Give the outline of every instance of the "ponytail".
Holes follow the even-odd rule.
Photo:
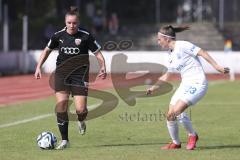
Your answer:
[[[170,25],[170,29],[171,27],[172,29],[175,33],[177,32],[181,32],[185,30],[189,30],[191,28],[187,25],[183,26],[173,27]]]
[[[176,37],[176,33],[178,32],[182,32],[182,31],[190,29],[191,28],[187,25],[182,26],[174,27],[172,25],[169,25],[161,27],[160,31],[159,32],[163,35],[165,35],[165,37],[169,37],[175,39]]]

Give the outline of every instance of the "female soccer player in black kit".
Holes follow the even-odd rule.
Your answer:
[[[79,28],[80,21],[79,14],[76,7],[71,7],[70,11],[67,12],[65,16],[65,21],[66,27],[53,35],[46,47],[43,51],[38,62],[35,73],[35,78],[40,80],[41,76],[41,67],[44,63],[53,49],[58,48],[59,55],[58,55],[56,64],[57,66],[54,77],[54,86],[57,104],[56,107],[56,112],[58,125],[62,138],[61,142],[56,149],[63,149],[69,146],[68,131],[68,125],[69,121],[67,112],[68,108],[69,95],[72,94],[76,108],[76,112],[78,116],[78,122],[80,134],[84,134],[86,130],[86,125],[84,121],[86,119],[88,111],[86,105],[87,105],[88,83],[88,75],[89,67],[85,64],[89,64],[88,50],[90,50],[96,57],[100,65],[100,71],[98,75],[100,78],[105,79],[107,75],[106,72],[105,61],[103,56],[100,51],[100,46],[89,32],[85,30]],[[72,66],[79,67],[73,70]],[[85,61],[84,66],[81,61]]]

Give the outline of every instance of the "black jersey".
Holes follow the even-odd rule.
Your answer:
[[[92,35],[87,31],[83,29],[78,29],[78,32],[72,35],[68,34],[66,31],[66,26],[65,28],[55,33],[51,38],[47,46],[49,49],[53,49],[58,48],[59,53],[56,64],[59,65],[61,64],[68,59],[78,55],[86,55],[90,54],[88,52],[89,50],[94,53],[95,53],[99,51],[101,47],[100,46]]]

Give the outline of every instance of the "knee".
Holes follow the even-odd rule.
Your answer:
[[[63,100],[65,101],[58,102],[56,105],[56,112],[67,112],[68,104],[68,100]]]
[[[176,119],[176,114],[173,112],[168,112],[166,117],[168,121],[175,121]]]
[[[76,112],[78,117],[78,120],[81,121],[85,120],[88,114],[88,110],[86,109],[82,111],[77,110]]]
[[[186,121],[190,121],[190,120],[186,113],[185,112],[181,113],[181,114],[177,116],[177,120],[181,123],[185,122]]]
[[[87,112],[87,110],[86,106],[82,106],[80,107],[76,107],[76,112],[79,113]]]

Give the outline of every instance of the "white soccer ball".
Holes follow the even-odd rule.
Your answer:
[[[40,148],[43,149],[54,149],[56,145],[57,141],[57,139],[55,135],[52,132],[46,131],[38,135],[37,139],[37,143]]]

